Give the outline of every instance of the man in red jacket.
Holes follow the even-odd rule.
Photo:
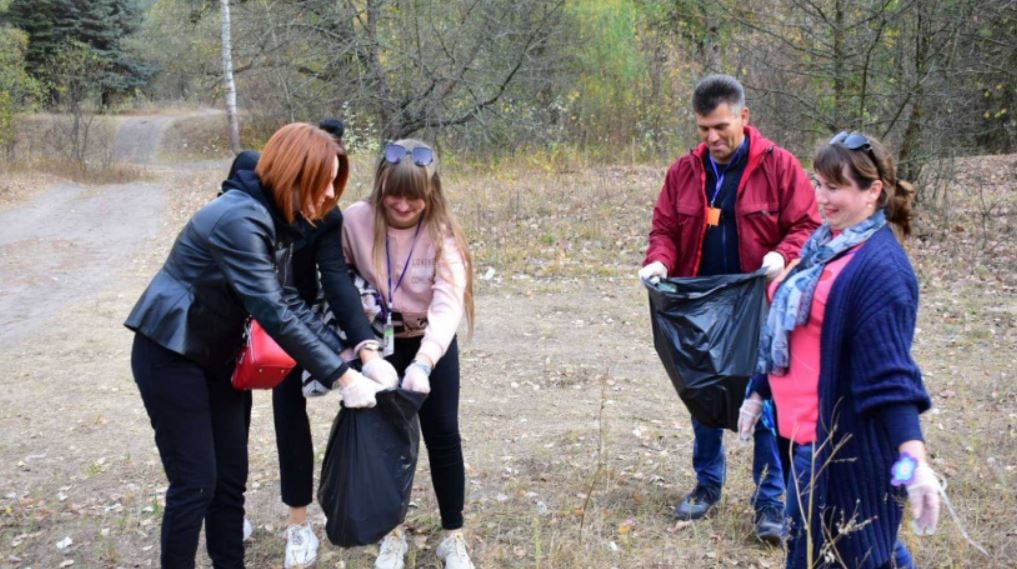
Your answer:
[[[820,222],[812,185],[795,156],[764,137],[748,124],[750,113],[745,104],[743,87],[734,77],[714,74],[703,79],[695,89],[692,102],[702,143],[688,154],[677,159],[669,169],[655,207],[647,252],[639,275],[643,280],[751,272],[764,267],[769,278],[775,278],[798,254],[801,247]],[[756,428],[753,473],[757,489],[753,498],[757,537],[778,544],[784,535],[783,478],[774,433],[761,425]],[[693,465],[697,475],[697,486],[676,509],[676,517],[682,521],[703,518],[719,499],[726,472],[722,429],[703,426],[693,417],[694,440]]]

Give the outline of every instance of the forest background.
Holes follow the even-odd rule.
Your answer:
[[[411,136],[436,141],[444,154],[466,160],[642,162],[669,159],[696,143],[688,95],[697,80],[709,72],[733,73],[746,85],[754,122],[769,136],[806,159],[816,143],[845,128],[877,135],[897,150],[904,177],[915,181],[928,161],[957,155],[1012,152],[1017,146],[1017,124],[1012,117],[1017,95],[1017,4],[1008,0],[583,0],[339,0],[214,2],[209,0],[0,0],[0,147],[9,161],[18,157],[16,137],[18,118],[38,110],[71,113],[119,113],[180,103],[225,108],[222,38],[224,6],[231,14],[230,39],[243,146],[255,147],[282,123],[338,115],[348,122],[350,150],[374,149],[379,141]]]

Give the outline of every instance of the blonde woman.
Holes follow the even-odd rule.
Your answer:
[[[447,534],[436,551],[447,569],[473,569],[462,530],[465,487],[464,463],[458,423],[460,373],[456,332],[464,316],[473,326],[472,263],[467,241],[445,198],[433,149],[417,140],[401,140],[387,146],[377,167],[372,195],[365,201],[355,203],[345,210],[342,242],[347,261],[380,295],[382,312],[378,316],[384,323],[383,352],[403,377],[402,388],[429,394],[418,415],[429,458],[433,485],[437,498],[443,527]],[[384,538],[375,567],[382,569],[402,569],[408,544],[400,527]]]

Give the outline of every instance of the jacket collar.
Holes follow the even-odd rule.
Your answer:
[[[260,180],[254,172],[249,170],[239,170],[230,178],[223,182],[223,191],[237,190],[250,196],[264,206],[271,216],[275,227],[278,238],[287,242],[292,242],[301,238],[308,227],[307,223],[300,216],[292,223],[288,223],[283,216],[281,211],[276,204],[272,194],[264,189]]]

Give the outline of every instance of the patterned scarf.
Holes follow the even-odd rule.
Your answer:
[[[857,245],[864,242],[887,223],[883,210],[877,210],[872,216],[833,237],[829,224],[824,223],[810,237],[801,251],[801,261],[789,274],[776,291],[760,337],[757,372],[784,376],[789,366],[789,335],[793,329],[807,323],[815,290],[826,264]]]

